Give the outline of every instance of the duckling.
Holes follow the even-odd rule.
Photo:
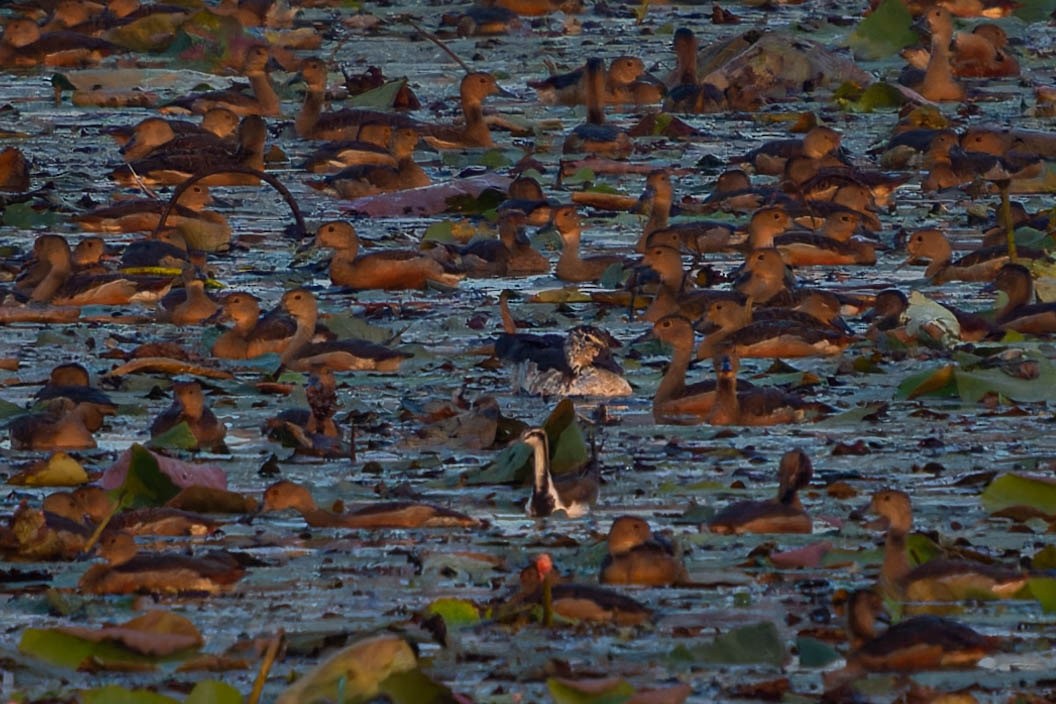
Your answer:
[[[97,446],[91,430],[86,425],[85,418],[95,413],[91,408],[64,396],[48,399],[42,411],[16,417],[7,424],[11,442],[11,448],[17,450],[46,450],[91,449]]]
[[[668,541],[653,534],[647,521],[637,516],[624,515],[614,519],[607,537],[608,552],[601,565],[599,581],[604,584],[629,584],[645,586],[671,586],[687,580],[686,570],[674,546]]]
[[[179,185],[197,172],[207,168],[218,168],[224,166],[244,166],[259,170],[264,170],[263,151],[267,136],[266,126],[262,118],[252,115],[243,119],[239,126],[237,146],[233,148],[226,145],[220,144],[213,148],[187,152],[164,152],[153,154],[114,170],[110,175],[118,184],[135,187],[140,182],[150,185]],[[257,177],[247,174],[217,173],[202,179],[201,183],[208,185],[256,185],[259,181]]]
[[[265,489],[262,511],[276,511],[292,509],[300,513],[309,526],[372,530],[381,529],[398,529],[476,527],[480,522],[460,512],[426,503],[409,501],[399,502],[382,502],[364,505],[348,513],[337,513],[319,508],[307,488],[284,479]]]
[[[1002,266],[1009,263],[1008,248],[1003,246],[980,248],[956,260],[953,259],[952,247],[944,233],[935,227],[914,231],[907,240],[906,245],[908,256],[904,264],[926,259],[929,263],[923,275],[937,284],[952,281],[992,281]],[[1021,258],[1040,258],[1046,256],[1043,252],[1027,248],[1017,248],[1017,255]]]
[[[934,559],[911,568],[906,553],[906,537],[912,527],[912,510],[909,495],[899,490],[884,490],[873,494],[869,511],[887,520],[887,531],[880,580],[881,587],[896,598],[912,601],[951,601],[975,598],[1010,598],[1026,585],[1027,577],[1022,572],[988,564],[958,559]]]
[[[89,371],[82,365],[77,363],[59,364],[51,370],[48,381],[34,396],[35,402],[49,401],[56,398],[66,398],[73,401],[86,428],[93,433],[101,428],[105,417],[117,414],[117,407],[107,394],[90,385]]]
[[[500,334],[495,344],[495,353],[505,363],[513,365],[513,385],[515,390],[533,395],[618,397],[631,395],[632,389],[622,375],[622,369],[612,356],[611,350],[620,346],[619,341],[600,328],[583,325],[574,327],[565,335],[554,334],[538,335],[512,332]]]
[[[191,556],[180,553],[140,553],[131,534],[113,531],[103,535],[98,544],[97,550],[109,563],[90,566],[78,582],[78,590],[84,593],[99,594],[124,594],[139,593],[162,594],[197,593],[217,593],[228,590],[244,576],[245,570],[233,554],[224,550],[211,550],[199,556]]]
[[[361,290],[376,289],[394,290],[413,289],[423,289],[430,283],[451,287],[457,285],[463,276],[446,272],[440,263],[434,259],[419,252],[408,250],[386,250],[359,255],[359,239],[352,225],[343,221],[331,221],[320,225],[316,232],[313,246],[335,250],[329,265],[330,281],[335,285]]]
[[[420,129],[423,139],[436,149],[491,148],[494,143],[483,114],[483,101],[486,97],[497,94],[507,97],[513,97],[511,93],[501,88],[492,74],[480,72],[466,74],[460,84],[460,97],[464,123],[460,126],[441,126],[421,125]]]
[[[167,432],[181,423],[186,423],[197,442],[193,450],[203,449],[214,452],[227,451],[223,442],[227,428],[205,404],[205,398],[200,384],[194,380],[189,382],[177,382],[173,384],[173,403],[154,420],[150,428],[151,437],[155,438]]]
[[[361,339],[351,338],[312,343],[315,333],[318,316],[318,309],[315,297],[305,289],[294,289],[283,294],[281,305],[284,312],[293,319],[295,326],[285,337],[278,339],[280,357],[284,365],[295,371],[308,371],[322,365],[335,371],[365,370],[387,372],[396,372],[404,360],[413,355]],[[248,355],[253,356],[254,340],[251,334]]]
[[[520,592],[511,600],[514,604],[529,603],[543,603],[544,620],[548,610],[566,619],[576,621],[609,622],[624,626],[645,624],[652,618],[651,611],[634,599],[599,586],[559,582],[549,555],[543,554],[535,558],[530,566],[520,573]]]
[[[247,359],[251,335],[252,335],[260,317],[259,301],[251,294],[243,292],[234,292],[226,295],[222,301],[221,319],[232,321],[235,325],[218,336],[211,349],[212,356],[227,359]]]
[[[800,449],[788,450],[782,457],[778,471],[778,492],[776,498],[768,501],[740,501],[726,506],[709,521],[708,527],[711,532],[723,534],[766,533],[812,533],[812,521],[803,508],[797,492],[809,485],[813,475],[812,463],[806,453]]]
[[[398,128],[392,137],[392,156],[395,161],[395,165],[381,164],[365,164],[350,166],[319,181],[309,181],[309,185],[316,189],[335,193],[339,198],[352,199],[367,195],[422,187],[431,184],[430,176],[414,161],[413,155],[414,149],[419,139],[417,131],[410,128]]]
[[[203,114],[214,108],[223,107],[240,116],[279,116],[281,108],[280,101],[268,74],[268,62],[271,54],[267,45],[257,44],[247,48],[241,73],[249,80],[252,96],[236,90],[215,91],[185,97],[162,106],[160,110],[170,112],[175,108],[199,114]]]
[[[575,518],[585,515],[598,500],[599,492],[598,480],[594,473],[566,474],[555,477],[551,474],[549,441],[545,430],[541,428],[527,430],[520,439],[532,450],[533,466],[533,481],[531,495],[525,505],[525,510],[528,515],[534,517],[545,517],[562,510],[570,518]]]
[[[584,69],[585,73],[587,112],[587,121],[576,127],[566,136],[563,146],[563,154],[584,153],[622,158],[628,156],[633,148],[630,137],[624,132],[606,124],[603,109],[603,100],[605,84],[604,64],[601,58],[593,57],[587,61]]]
[[[992,285],[994,289],[1004,292],[1007,297],[1007,302],[996,315],[996,323],[1004,330],[1014,330],[1021,333],[1038,336],[1046,335],[1056,332],[1056,303],[1052,302],[1037,303],[1034,290],[1033,275],[1024,265],[1009,263],[1002,266],[996,276]]]
[[[574,204],[559,206],[554,210],[551,224],[561,237],[562,243],[561,254],[555,269],[555,274],[559,280],[570,282],[597,282],[611,268],[625,265],[624,257],[617,255],[597,255],[585,258],[580,256],[580,245],[582,229],[578,211]]]
[[[804,419],[807,405],[798,395],[785,392],[773,387],[755,387],[740,392],[737,387],[737,363],[733,357],[725,356],[720,360],[716,358],[716,369],[717,381],[715,401],[707,420],[712,425],[762,426],[797,422]]]
[[[997,639],[984,636],[965,625],[946,618],[934,616],[916,616],[900,621],[881,633],[876,632],[876,617],[883,613],[883,601],[879,594],[871,591],[860,590],[853,593],[847,606],[848,629],[852,646],[844,669],[833,673],[837,682],[852,681],[867,672],[908,672],[949,668],[962,668],[974,666],[980,659],[994,651],[1000,643]]]

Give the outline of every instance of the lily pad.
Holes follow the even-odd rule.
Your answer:
[[[734,664],[767,664],[777,666],[783,663],[786,657],[785,647],[776,627],[772,622],[767,621],[738,628],[719,636],[711,643],[688,648],[679,646],[674,653],[675,657],[690,656],[693,660],[713,663]]]
[[[342,702],[366,702],[381,693],[381,683],[393,674],[417,669],[417,659],[409,644],[402,638],[391,635],[381,635],[361,640],[339,651],[302,677],[281,693],[276,704],[309,704],[336,700],[340,694]]]
[[[996,513],[1014,507],[1028,507],[1045,516],[1056,517],[1056,480],[1045,477],[1035,477],[1017,474],[1005,474],[994,479],[981,494],[980,499],[985,509],[990,513]]]
[[[848,38],[848,44],[857,58],[872,59],[879,59],[895,53],[901,49],[916,42],[920,36],[912,29],[913,17],[903,0],[885,0],[867,17],[862,20]]]

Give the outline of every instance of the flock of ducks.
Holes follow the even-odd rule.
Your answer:
[[[733,158],[701,200],[684,191],[685,166],[635,171],[624,161],[646,147],[606,109],[656,107],[682,114],[755,109],[768,100],[765,90],[711,84],[699,77],[700,40],[688,26],[673,32],[673,68],[664,79],[654,79],[639,56],[588,57],[581,67],[527,83],[543,106],[586,106],[585,119],[552,145],[568,157],[589,156],[600,173],[643,173],[641,195],[614,206],[643,216],[633,245],[599,247],[595,220],[584,221],[582,206],[547,195],[536,178],[518,172],[496,213],[495,236],[414,249],[368,246],[347,219],[324,222],[294,246],[293,268],[308,268],[325,251],[324,276],[334,291],[429,291],[454,298],[464,278],[510,279],[531,276],[594,290],[596,302],[627,307],[642,336],[622,342],[603,327],[604,315],[562,331],[524,332],[501,297],[503,328],[485,347],[510,372],[513,392],[552,399],[579,398],[595,403],[636,396],[642,378],[624,373],[616,349],[639,361],[662,345],[668,360],[651,400],[654,423],[759,426],[807,422],[840,410],[800,392],[739,377],[742,359],[838,357],[852,346],[880,353],[917,341],[905,324],[910,299],[900,288],[804,285],[796,276],[808,270],[850,279],[895,248],[905,250],[904,266],[922,264],[927,286],[966,281],[1004,295],[993,316],[955,309],[961,341],[1001,340],[1008,333],[1044,337],[1056,332],[1056,303],[1038,301],[1032,267],[1049,265],[1047,252],[1016,244],[1016,229],[1051,231],[1049,216],[1007,202],[970,253],[941,226],[913,228],[892,239],[881,233],[901,187],[929,192],[990,183],[1003,196],[1036,176],[1056,154],[1056,134],[971,124],[959,130],[927,101],[959,105],[987,86],[979,78],[1018,76],[1019,64],[1002,29],[990,21],[955,34],[951,4],[926,4],[916,12],[931,38],[927,48],[910,52],[901,81],[915,96],[876,160],[849,151],[833,126],[810,124],[796,137],[767,142]],[[327,62],[254,42],[245,47],[239,68],[249,87],[181,96],[135,124],[109,130],[123,163],[108,172],[115,192],[180,186],[179,198],[170,205],[154,197],[126,197],[73,215],[68,229],[92,235],[21,234],[28,255],[9,271],[3,320],[18,322],[77,321],[81,307],[147,305],[154,323],[188,328],[222,325],[209,346],[209,361],[246,373],[246,361],[272,355],[283,368],[304,374],[307,408],[285,409],[268,421],[268,432],[292,438],[299,452],[327,458],[346,458],[355,448],[336,417],[345,372],[397,373],[412,354],[388,344],[335,335],[327,327],[313,286],[290,287],[270,312],[262,305],[262,285],[213,296],[213,266],[237,254],[235,233],[212,189],[261,184],[268,141],[283,118],[296,139],[312,144],[302,181],[329,197],[351,200],[428,188],[437,176],[419,161],[421,150],[487,150],[509,139],[494,132],[484,101],[519,99],[489,73],[467,71],[458,84],[461,119],[451,125],[418,120],[402,112],[327,107],[334,96]],[[846,595],[849,642],[845,667],[825,678],[830,692],[846,692],[863,673],[971,666],[1005,645],[950,619],[918,615],[878,631],[885,600],[937,602],[1022,595],[1028,573],[967,560],[936,559],[911,567],[905,549],[913,517],[908,493],[888,488],[873,494],[868,510],[883,519],[884,558],[876,583]],[[603,585],[693,587],[681,548],[634,514],[612,519],[596,586],[561,577],[548,554],[534,557],[504,609],[542,603],[546,616],[638,626],[657,616],[636,599]],[[105,561],[87,569],[78,587],[89,593],[222,592],[237,583],[250,567],[223,550],[197,555],[140,552],[133,538],[165,522],[186,531],[215,529],[209,517],[181,509],[162,518],[120,512],[95,549]],[[114,55],[128,57],[116,30],[153,13],[189,14],[185,8],[114,0],[103,3],[65,1],[44,12],[8,12],[0,42],[0,65],[8,69],[91,65]],[[55,366],[28,412],[6,423],[12,451],[91,450],[97,433],[120,410],[80,363]],[[101,491],[89,488],[49,495],[40,509],[20,505],[3,537],[5,555],[23,559],[66,559],[91,546],[90,534],[116,510]],[[259,511],[296,511],[310,527],[356,529],[480,528],[481,518],[419,500],[382,501],[355,507],[320,508],[308,487],[282,479],[265,490]],[[729,503],[700,527],[718,535],[812,533],[814,524],[798,495],[813,479],[812,461],[802,449],[789,449],[780,460],[774,499]],[[598,502],[602,482],[596,462],[575,473],[555,474],[551,467],[553,438],[541,427],[519,435],[530,451],[531,487],[523,506],[527,516],[581,518]],[[202,379],[173,381],[170,404],[146,428],[155,441],[184,430],[183,449],[225,454],[229,426],[210,406]],[[276,20],[251,3],[226,1],[205,9],[253,28]],[[305,88],[299,105],[287,104],[270,76],[277,55]],[[147,346],[140,356],[159,358],[162,372],[194,366],[178,351]],[[12,158],[4,182],[25,184],[26,161]],[[457,25],[461,33],[485,32],[479,13]],[[503,0],[502,11],[515,14],[539,3]],[[560,242],[556,263],[540,245],[548,236]],[[58,542],[25,537],[27,524]],[[115,248],[112,237],[143,233]],[[690,380],[698,364],[715,372]]]

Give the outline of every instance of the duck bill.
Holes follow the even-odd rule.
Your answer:
[[[504,88],[496,83],[496,90],[495,94],[503,97],[515,99],[519,99],[519,96]]]

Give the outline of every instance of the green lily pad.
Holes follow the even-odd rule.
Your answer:
[[[197,683],[183,704],[242,704],[243,698],[240,692],[229,684],[215,680],[205,680]]]
[[[1051,613],[1056,612],[1056,578],[1047,577],[1028,578],[1028,587],[1032,596],[1041,604],[1043,610],[1047,613]]]
[[[810,637],[800,636],[796,641],[796,647],[800,666],[810,668],[822,668],[842,657],[836,650],[826,643]]]
[[[83,704],[179,704],[179,700],[147,690],[133,690],[117,685],[109,685],[103,687],[81,691],[78,700]]]
[[[164,432],[154,437],[148,442],[147,446],[153,449],[164,449],[193,450],[198,448],[199,444],[189,425],[185,421],[176,425]]]
[[[426,607],[426,613],[440,615],[448,629],[460,628],[476,624],[480,621],[480,611],[477,606],[468,600],[453,598],[441,598],[434,601]]]
[[[629,700],[635,693],[635,689],[630,683],[623,679],[616,679],[600,687],[581,687],[572,682],[551,678],[547,682],[547,687],[556,704],[621,704]]]
[[[920,36],[912,29],[913,18],[906,4],[901,0],[884,0],[870,15],[862,20],[848,38],[848,43],[856,58],[877,59],[888,56],[916,42]]]
[[[711,643],[688,648],[688,652],[695,661],[728,664],[767,664],[777,666],[784,662],[786,655],[784,644],[775,625],[767,621],[738,628],[719,636]]]
[[[115,490],[119,505],[124,507],[157,506],[162,505],[177,495],[180,490],[159,468],[157,461],[151,453],[141,445],[134,443],[130,449],[131,456],[128,470],[122,485]]]
[[[1048,517],[1056,517],[1056,480],[1043,477],[1034,477],[1016,474],[1005,474],[994,479],[981,494],[980,499],[985,509],[991,514],[1014,507],[1029,507]]]

